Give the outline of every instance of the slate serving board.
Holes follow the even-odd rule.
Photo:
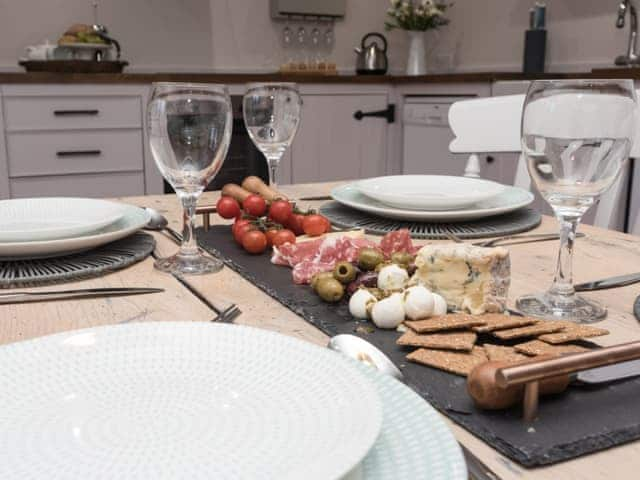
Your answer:
[[[442,413],[480,438],[511,459],[527,467],[532,467],[555,463],[640,438],[640,377],[595,388],[571,386],[564,394],[553,397],[544,397],[541,401],[538,420],[531,424],[522,423],[520,408],[499,412],[481,411],[474,407],[466,392],[465,379],[439,370],[405,361],[405,355],[412,349],[396,346],[395,342],[400,334],[395,331],[376,330],[372,333],[365,333],[361,327],[368,324],[355,321],[349,314],[346,302],[335,305],[326,304],[307,286],[293,285],[290,268],[271,264],[268,254],[253,256],[248,254],[233,242],[229,226],[214,226],[207,233],[199,228],[198,237],[200,245],[219,257],[230,267],[284,305],[330,336],[342,333],[358,335],[380,348],[401,368],[412,388]],[[480,336],[479,343],[489,338]],[[498,343],[492,336],[491,343]]]

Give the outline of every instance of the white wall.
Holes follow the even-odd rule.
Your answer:
[[[210,67],[212,45],[209,0],[100,0],[99,21],[108,27],[112,35],[120,41],[123,49],[123,57],[139,70],[195,70]],[[17,58],[23,55],[25,46],[41,42],[46,38],[53,42],[73,23],[93,23],[92,0],[0,0],[0,70],[18,70]]]
[[[451,24],[438,32],[439,51],[454,54],[456,70],[504,70],[519,71],[522,66],[524,32],[528,25],[528,10],[535,2],[531,0],[457,0],[450,12]],[[614,58],[626,50],[628,29],[620,30],[615,28],[617,2],[613,0],[547,0],[547,67],[548,71],[584,70],[594,66],[612,66]]]
[[[267,0],[101,0],[100,19],[123,44],[124,57],[132,63],[130,71],[191,70],[273,71],[285,59],[281,46],[282,23],[271,22]],[[520,71],[522,61],[523,37],[528,19],[528,10],[535,0],[456,0],[449,14],[453,23],[438,32],[428,34],[431,70],[441,70],[450,67],[457,71],[498,70]],[[617,2],[613,0],[548,0],[548,70],[584,70],[594,66],[607,66],[626,48],[627,30],[619,31],[614,27]],[[73,22],[92,22],[91,0],[0,0],[0,70],[17,69],[16,60],[25,46],[48,38],[53,41]],[[352,70],[354,65],[353,48],[368,31],[382,31],[388,0],[347,0],[347,14],[345,20],[336,23],[336,45],[333,57],[341,70]],[[390,41],[390,64],[392,72],[402,72],[406,58],[406,34],[396,30],[387,34]]]
[[[535,0],[456,0],[448,13],[452,23],[438,31],[427,33],[430,69],[434,70],[479,71],[503,70],[520,71],[522,67],[524,32],[528,25],[528,11]],[[615,25],[617,3],[613,0],[547,0],[548,38],[547,64],[549,71],[588,70],[593,66],[612,66],[614,57],[626,50],[628,29],[618,30]],[[210,0],[213,32],[212,60],[216,68],[240,70],[269,70],[280,64],[284,58],[280,42],[283,23],[273,23],[269,17],[268,0]],[[345,20],[336,23],[336,48],[334,56],[340,70],[353,69],[354,61],[353,47],[365,33],[375,30],[382,31],[389,0],[347,0],[348,9]],[[393,72],[401,72],[405,66],[407,42],[405,31],[387,32],[390,44],[390,67]]]

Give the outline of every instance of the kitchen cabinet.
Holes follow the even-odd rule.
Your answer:
[[[0,159],[0,197],[71,196],[102,197],[162,193],[162,181],[148,151],[145,135],[145,117],[144,112],[149,90],[149,86],[109,85],[16,85],[0,85],[2,104],[0,121],[1,145],[0,150],[5,157]]]
[[[333,92],[321,94],[315,93],[306,93],[302,91],[303,106],[300,126],[291,148],[291,182],[296,183],[313,182],[363,178],[384,175],[386,170],[388,123],[383,117],[365,117],[360,120],[354,119],[354,113],[359,110],[363,112],[377,111],[386,109],[389,102],[389,95],[384,91],[365,93],[357,93],[353,91]]]

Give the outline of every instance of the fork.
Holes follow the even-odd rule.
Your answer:
[[[491,247],[503,242],[504,241],[513,240],[514,242],[509,244],[513,244],[530,243],[555,240],[559,238],[559,234],[551,233],[533,233],[535,234],[514,235],[510,235],[487,240],[484,240],[471,243],[471,245],[481,247]],[[446,235],[448,239],[457,243],[461,243],[464,241],[454,234],[447,231]],[[575,238],[581,238],[586,235],[583,233],[577,233]]]
[[[202,302],[216,314],[216,316],[212,318],[211,322],[222,323],[233,323],[233,320],[242,313],[242,312],[236,304],[232,303],[227,306],[228,307],[222,308],[217,306],[186,281],[182,275],[172,274],[174,278],[184,286],[191,293]],[[152,258],[157,259],[156,253],[152,251]]]

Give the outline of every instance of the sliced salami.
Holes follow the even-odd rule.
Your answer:
[[[386,258],[390,258],[393,253],[400,252],[405,252],[413,254],[417,251],[418,247],[414,247],[411,238],[409,230],[405,229],[394,231],[387,234],[380,240],[380,248]]]

